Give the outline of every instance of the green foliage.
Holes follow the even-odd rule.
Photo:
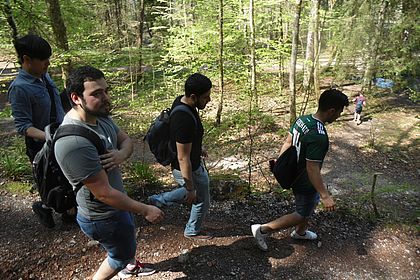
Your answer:
[[[30,178],[31,174],[31,168],[29,162],[25,153],[25,145],[23,142],[21,137],[16,136],[11,138],[10,145],[3,146],[0,150],[0,163],[1,169],[5,176],[10,179],[15,180],[24,180]]]
[[[10,182],[5,182],[4,184],[0,185],[0,189],[5,190],[10,193],[23,195],[28,194],[31,188],[31,184],[27,182],[17,181],[12,181]]]
[[[409,88],[407,89],[408,93],[409,99],[416,103],[419,103],[420,101],[420,92],[419,90],[415,90],[413,89]]]
[[[11,106],[6,106],[1,110],[0,111],[0,119],[7,118],[8,118],[12,117]]]
[[[135,184],[145,186],[145,185],[150,186],[155,186],[159,184],[159,180],[156,177],[153,170],[150,166],[149,164],[143,162],[136,161],[132,162],[131,162],[128,169],[128,173],[131,179]]]
[[[416,198],[417,186],[408,182],[383,180],[380,174],[375,187],[374,200],[381,219],[389,224],[404,225],[411,227],[417,223],[418,211],[416,208]],[[340,184],[345,185],[349,188],[346,193],[341,194],[337,203],[340,211],[348,212],[350,215],[354,215],[364,219],[368,219],[374,221],[378,220],[373,209],[371,196],[372,174],[364,172],[353,172],[350,178],[343,178]],[[402,201],[402,203],[394,203],[397,201]]]
[[[273,188],[273,191],[276,196],[285,199],[289,199],[293,198],[293,190],[291,189],[283,189],[280,185],[276,184],[276,187]]]
[[[249,112],[243,111],[233,112],[229,114],[223,120],[220,126],[216,127],[213,127],[213,123],[209,122],[205,122],[205,126],[208,132],[206,133],[206,137],[214,140],[205,140],[209,142],[215,141],[219,141],[223,139],[229,135],[230,139],[236,132],[238,133],[250,125],[253,126],[257,126],[259,131],[272,131],[275,127],[275,123],[274,116],[268,114],[257,110],[252,111],[252,117],[250,121]]]

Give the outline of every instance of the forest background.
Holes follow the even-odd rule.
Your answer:
[[[289,126],[298,115],[314,111],[321,90],[331,87],[341,88],[347,85],[358,85],[367,96],[404,95],[416,104],[419,100],[419,33],[418,15],[419,5],[414,0],[290,1],[256,1],[228,0],[212,1],[190,0],[177,1],[123,0],[96,1],[36,0],[6,0],[1,2],[0,41],[2,52],[2,96],[16,71],[17,65],[12,42],[17,36],[34,32],[47,39],[54,49],[50,70],[60,90],[65,87],[65,79],[71,69],[79,65],[89,64],[102,69],[111,85],[115,119],[134,138],[141,139],[151,122],[162,109],[170,106],[174,97],[182,93],[184,79],[193,72],[201,72],[212,79],[214,86],[211,106],[202,114],[206,130],[206,144],[212,152],[210,168],[246,182],[246,192],[273,189],[272,181],[268,180],[265,165],[267,158],[275,157]],[[143,152],[142,159],[129,168],[130,174],[148,184],[156,184],[158,181]],[[15,166],[13,159],[2,157],[6,172],[16,178],[28,171],[28,166]],[[366,144],[385,151],[394,149],[387,146],[386,139],[376,139],[372,132]],[[10,107],[6,106],[1,112],[2,116],[10,117]],[[349,93],[350,100],[358,91]],[[275,146],[265,146],[268,141]],[[414,149],[409,144],[406,149]]]
[[[126,186],[130,195],[142,201],[149,195],[173,187],[170,169],[157,165],[142,139],[152,121],[164,108],[169,107],[176,96],[183,94],[184,81],[190,73],[201,72],[213,80],[212,102],[200,113],[205,130],[204,142],[209,153],[206,163],[210,172],[213,203],[208,223],[220,235],[204,247],[182,239],[182,225],[189,212],[185,206],[169,212],[163,225],[151,225],[138,218],[142,230],[139,237],[143,245],[139,249],[142,259],[154,262],[161,271],[150,279],[179,279],[185,276],[189,279],[231,279],[288,279],[298,272],[302,279],[418,279],[420,248],[418,239],[419,225],[420,124],[419,104],[420,68],[419,3],[414,0],[263,0],[88,0],[0,0],[0,7],[0,255],[0,279],[84,279],[104,256],[98,247],[90,248],[80,230],[59,224],[51,233],[38,226],[28,206],[38,195],[28,193],[32,183],[30,166],[25,155],[23,138],[15,134],[6,90],[19,69],[12,41],[18,36],[33,32],[47,39],[54,48],[49,71],[60,90],[65,88],[65,78],[73,67],[88,64],[103,70],[111,87],[112,118],[129,134],[135,144],[134,154],[122,167]],[[327,127],[332,145],[323,168],[324,177],[339,206],[339,211],[332,214],[320,210],[314,218],[315,228],[323,239],[314,245],[289,243],[287,231],[279,233],[270,241],[275,249],[267,255],[261,255],[249,239],[249,224],[270,220],[293,209],[291,192],[280,188],[268,170],[268,160],[277,156],[291,123],[298,115],[315,112],[320,92],[331,87],[339,88],[352,99],[361,91],[368,97],[361,126],[352,122],[353,103],[343,112],[342,118]],[[186,253],[191,257],[186,263],[180,262],[178,256]]]

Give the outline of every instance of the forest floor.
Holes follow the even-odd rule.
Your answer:
[[[420,279],[419,204],[419,186],[418,145],[398,157],[369,148],[367,141],[382,137],[380,133],[388,125],[405,124],[405,139],[411,130],[417,130],[414,144],[418,144],[419,108],[403,98],[396,97],[382,102],[389,102],[387,115],[377,119],[371,109],[367,108],[364,122],[358,126],[352,121],[351,106],[344,113],[336,125],[328,126],[331,144],[323,169],[325,180],[337,201],[339,209],[329,214],[319,207],[309,226],[321,237],[315,242],[296,241],[290,238],[290,230],[284,230],[268,238],[269,252],[261,252],[256,246],[250,231],[250,225],[268,221],[293,210],[293,202],[289,192],[272,191],[256,193],[245,198],[213,201],[204,227],[216,237],[208,241],[193,241],[183,237],[183,227],[188,218],[188,207],[183,205],[165,209],[166,217],[162,224],[152,225],[137,215],[138,233],[137,257],[157,270],[155,274],[143,278],[148,279],[329,279]],[[90,243],[77,226],[62,223],[59,216],[55,216],[56,228],[46,229],[39,224],[31,210],[31,203],[37,200],[37,195],[16,195],[0,189],[0,279],[84,279],[92,274],[105,257],[105,253],[98,245]],[[391,189],[377,194],[377,207],[381,217],[375,218],[371,209],[369,197],[372,175],[380,171],[376,189]],[[11,122],[1,122],[1,138],[5,139],[14,133]],[[142,155],[141,139],[133,139],[137,142],[134,158]],[[138,199],[145,201],[147,196],[162,190],[148,189]],[[391,190],[396,185],[408,185],[406,189],[396,192]],[[396,145],[405,145],[403,137]],[[5,179],[0,179],[0,185],[5,184]]]

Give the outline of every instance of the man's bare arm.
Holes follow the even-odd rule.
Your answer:
[[[327,211],[331,211],[335,210],[335,203],[325,186],[320,172],[320,166],[321,168],[320,162],[314,161],[306,160],[306,167],[309,179],[312,184],[321,196],[321,199]]]
[[[280,155],[284,153],[292,144],[292,135],[289,133],[280,151]]]
[[[158,222],[163,219],[164,213],[158,208],[154,206],[148,205],[142,203],[132,199],[122,192],[115,189],[110,186],[108,181],[108,177],[105,171],[101,170],[100,172],[95,175],[90,177],[83,182],[86,186],[98,200],[117,209],[131,212],[139,214],[145,217],[149,221],[153,223]]]
[[[193,184],[192,169],[192,164],[190,158],[190,156],[192,148],[192,143],[183,144],[181,143],[176,142],[176,145],[178,157],[178,161],[180,166],[180,170],[186,185],[187,193],[186,198],[186,202],[191,204],[195,202],[196,200],[196,195],[195,188]]]

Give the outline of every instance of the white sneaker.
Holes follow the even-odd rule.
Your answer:
[[[294,230],[291,234],[291,238],[296,239],[310,240],[314,240],[318,237],[316,233],[312,232],[313,231],[306,230],[304,235],[301,235],[296,232],[296,230]]]
[[[251,230],[254,238],[255,238],[257,246],[258,246],[260,250],[267,251],[268,249],[268,247],[265,240],[268,235],[269,234],[265,234],[261,233],[261,229],[260,231],[261,225],[259,224],[253,224],[255,225],[251,225]]]

